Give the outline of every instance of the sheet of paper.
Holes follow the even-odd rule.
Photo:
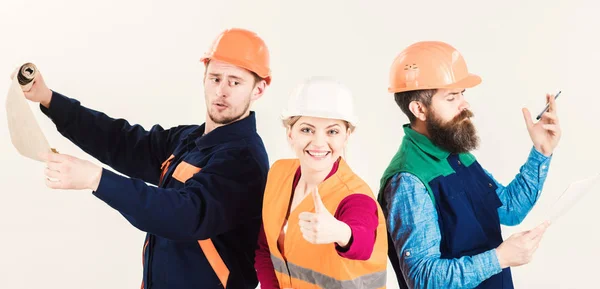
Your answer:
[[[20,154],[28,158],[39,161],[43,161],[38,155],[41,153],[51,152],[52,150],[39,125],[37,122],[28,102],[16,77],[14,77],[6,99],[6,109],[8,121],[8,125],[12,144]]]
[[[579,201],[587,194],[594,191],[599,190],[598,186],[600,183],[600,173],[593,176],[571,183],[563,193],[561,194],[552,207],[549,219],[551,222],[555,222],[558,219],[563,216]]]

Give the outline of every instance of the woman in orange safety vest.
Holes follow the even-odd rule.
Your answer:
[[[384,217],[369,186],[352,171],[342,156],[349,136],[354,130],[356,124],[352,96],[348,88],[334,79],[326,77],[311,77],[301,84],[290,98],[289,107],[283,114],[283,122],[287,130],[287,140],[298,158],[279,160],[272,165],[268,175],[263,204],[263,228],[260,232],[255,260],[255,265],[261,289],[272,288],[385,288],[387,256],[387,237]]]

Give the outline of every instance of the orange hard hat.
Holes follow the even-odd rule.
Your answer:
[[[438,41],[424,41],[415,43],[404,49],[395,59],[391,67],[390,74],[390,84],[388,91],[393,93],[426,89],[457,88],[468,88],[473,87],[482,82],[479,76],[469,73],[464,59],[460,53],[453,47],[446,43]]]
[[[262,39],[255,33],[248,30],[237,28],[230,28],[223,31],[214,41],[211,46],[209,51],[204,54],[201,61],[207,64],[209,60],[213,59],[229,63],[246,69],[255,73],[269,84],[271,81],[270,58],[268,48]]]

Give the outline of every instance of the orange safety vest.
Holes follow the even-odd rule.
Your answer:
[[[310,243],[303,238],[299,225],[299,213],[304,212],[315,212],[313,198],[307,197],[289,214],[288,225],[283,247],[284,255],[279,250],[277,242],[283,227],[290,204],[294,176],[300,164],[298,159],[291,160],[279,160],[272,165],[268,175],[263,204],[263,225],[276,275],[281,288],[292,288],[296,289],[315,288],[385,288],[386,282],[387,248],[387,235],[385,221],[381,208],[377,204],[379,224],[377,228],[375,244],[371,257],[367,260],[351,260],[340,256],[335,248],[335,243],[315,245]],[[333,214],[342,200],[352,194],[363,194],[375,199],[370,187],[352,171],[345,161],[341,158],[337,172],[318,186],[320,195],[325,206]]]

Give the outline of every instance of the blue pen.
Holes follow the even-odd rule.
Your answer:
[[[549,108],[549,102],[544,109],[536,118],[536,120],[539,120],[542,116]],[[555,95],[555,101],[561,93],[561,91],[560,91]]]

